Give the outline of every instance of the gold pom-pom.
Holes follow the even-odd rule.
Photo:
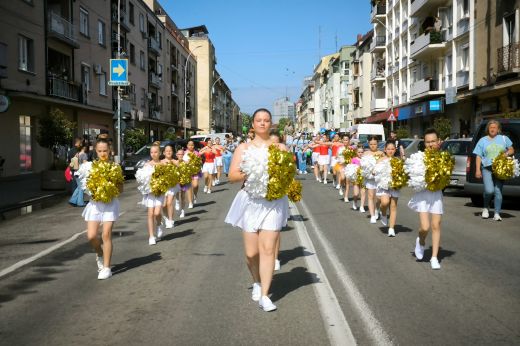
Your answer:
[[[493,161],[492,166],[492,170],[493,174],[497,179],[502,180],[506,180],[510,179],[514,177],[514,161],[508,158],[503,154],[499,154]]]
[[[192,176],[197,174],[200,172],[202,165],[202,160],[200,157],[193,153],[189,152],[188,154],[189,160],[187,164]]]
[[[302,186],[300,182],[295,179],[294,178],[289,186],[287,194],[289,199],[290,200],[294,202],[299,202],[301,199],[302,190]]]
[[[168,165],[164,164],[159,164],[154,166],[154,171],[152,174],[150,182],[151,193],[156,196],[160,196],[166,193],[167,190],[171,187],[170,184],[171,179],[169,173],[170,171]]]
[[[345,163],[345,165],[350,164],[352,159],[353,158],[357,156],[357,154],[355,150],[350,147],[345,147],[345,148],[342,153]]]
[[[356,180],[354,183],[356,185],[362,188],[364,187],[364,179],[362,175],[362,171],[360,165],[357,169]]]
[[[179,183],[182,185],[187,185],[191,183],[192,172],[192,168],[188,165],[188,163],[181,161],[178,167],[179,173]]]
[[[432,149],[426,149],[424,158],[425,170],[425,176],[426,188],[430,191],[437,191],[442,190],[449,185],[451,174],[455,164],[455,160],[448,151],[440,151]]]
[[[398,158],[394,157],[390,160],[391,170],[391,181],[390,185],[391,189],[398,190],[405,186],[406,186],[409,178],[404,169],[404,161]]]
[[[286,195],[290,185],[293,180],[296,173],[296,167],[292,153],[278,149],[280,148],[274,144],[269,147],[268,168],[269,182],[268,180],[266,199],[269,200],[275,200],[281,198]]]
[[[118,196],[120,192],[119,187],[123,184],[124,180],[121,168],[119,165],[112,162],[96,160],[92,164],[91,170],[86,183],[87,187],[91,194],[91,199],[99,202],[108,203],[112,201],[112,199]]]
[[[169,163],[164,166],[166,166],[168,183],[168,188],[172,188],[178,184],[180,179],[180,174],[179,169],[176,165],[172,163]]]

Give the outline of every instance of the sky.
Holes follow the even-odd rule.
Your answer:
[[[319,61],[319,57],[336,52],[341,46],[354,44],[358,33],[363,34],[372,28],[370,21],[370,0],[331,0],[327,1],[293,0],[158,0],[179,28],[206,25],[211,40],[216,50],[217,69],[231,90],[233,97],[243,112],[251,113],[256,109],[262,107],[272,109],[274,100],[287,96],[294,102],[300,97],[304,77],[312,75],[314,67]]]

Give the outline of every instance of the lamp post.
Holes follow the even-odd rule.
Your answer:
[[[227,90],[224,95],[224,127],[223,132],[226,132],[226,126],[227,120],[226,122],[227,113],[226,115],[227,109],[226,95],[229,93],[231,93],[231,90]]]
[[[203,46],[196,46],[192,51],[191,49],[186,60],[184,68],[184,117],[183,122],[184,134],[184,138],[188,137],[187,136],[187,130],[186,126],[187,112],[187,66],[190,58],[195,50],[202,47]]]
[[[391,112],[392,117],[394,113],[393,102],[393,82],[391,88],[390,86],[390,90],[391,100],[390,98],[391,104],[390,106]],[[377,22],[383,26],[388,33],[392,34],[392,33],[387,27],[387,26],[378,19],[376,19]],[[392,121],[390,122],[391,126],[390,130],[393,131],[394,129],[394,121]],[[376,46],[377,44],[377,34],[376,36]],[[393,75],[393,73],[391,74]],[[391,77],[393,78],[393,76]],[[385,43],[386,45],[386,42]]]
[[[219,78],[214,81],[210,89],[210,110],[209,108],[210,116],[210,120],[209,118],[210,126],[210,130],[212,126],[211,122],[213,117],[213,108],[212,110],[213,102],[213,89],[215,85],[218,81],[222,79],[222,78],[220,75]]]

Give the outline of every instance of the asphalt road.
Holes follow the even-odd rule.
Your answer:
[[[358,344],[447,345],[474,344],[520,344],[520,251],[519,210],[504,210],[502,223],[480,219],[466,197],[448,193],[445,200],[440,259],[442,267],[441,271],[432,271],[428,262],[431,252],[429,239],[424,262],[416,262],[412,252],[418,223],[417,215],[405,207],[411,193],[405,190],[399,202],[397,236],[389,239],[381,225],[370,225],[367,215],[350,210],[331,185],[318,184],[308,174],[303,179],[304,200],[291,209],[293,217],[282,234],[282,270],[275,275],[271,298],[280,308],[274,313],[263,313],[250,298],[251,281],[244,262],[240,232],[222,223],[238,185],[220,185],[212,195],[201,194],[197,205],[155,247],[147,244],[145,210],[137,206],[138,197],[134,181],[127,182],[121,200],[123,213],[114,230],[113,278],[98,282],[94,256],[85,239],[81,209],[69,207],[65,202],[0,224],[0,272],[76,235],[75,239],[42,257],[0,277],[0,345],[143,345],[306,345],[347,344],[331,338],[331,329],[343,327],[332,323],[326,314],[338,306]],[[320,288],[330,287],[334,297],[320,297]],[[321,263],[325,276],[310,267],[309,261]],[[302,241],[308,233],[315,248],[302,247]]]

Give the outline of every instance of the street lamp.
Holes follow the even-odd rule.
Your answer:
[[[226,118],[227,106],[226,97],[227,93],[231,93],[231,90],[230,90],[226,91],[226,92],[224,96],[224,127],[223,132],[226,132]]]
[[[203,46],[198,46],[191,50],[190,50],[189,54],[186,60],[184,68],[184,118],[183,122],[184,134],[184,138],[188,137],[187,136],[186,119],[187,121],[187,70],[187,66],[190,58],[195,50],[202,47]]]
[[[391,112],[392,117],[394,113],[393,104],[393,82],[391,87],[390,88],[391,99],[390,97],[391,104],[391,108],[390,106]],[[392,34],[392,30],[391,32],[384,23],[383,23],[378,19],[376,19],[377,22],[383,26],[388,33]],[[394,121],[391,121],[390,124],[391,128],[390,129],[392,132],[394,129]],[[376,36],[376,46],[377,44],[377,34]],[[393,72],[392,74],[392,79],[393,77]],[[388,84],[387,85],[388,87]]]
[[[213,108],[212,110],[213,102],[213,89],[215,85],[218,81],[222,79],[222,78],[220,75],[219,78],[213,82],[213,83],[209,91],[210,91],[210,105],[209,109],[210,113],[210,120],[209,118],[210,124],[210,130],[211,128],[211,123],[213,116]]]

